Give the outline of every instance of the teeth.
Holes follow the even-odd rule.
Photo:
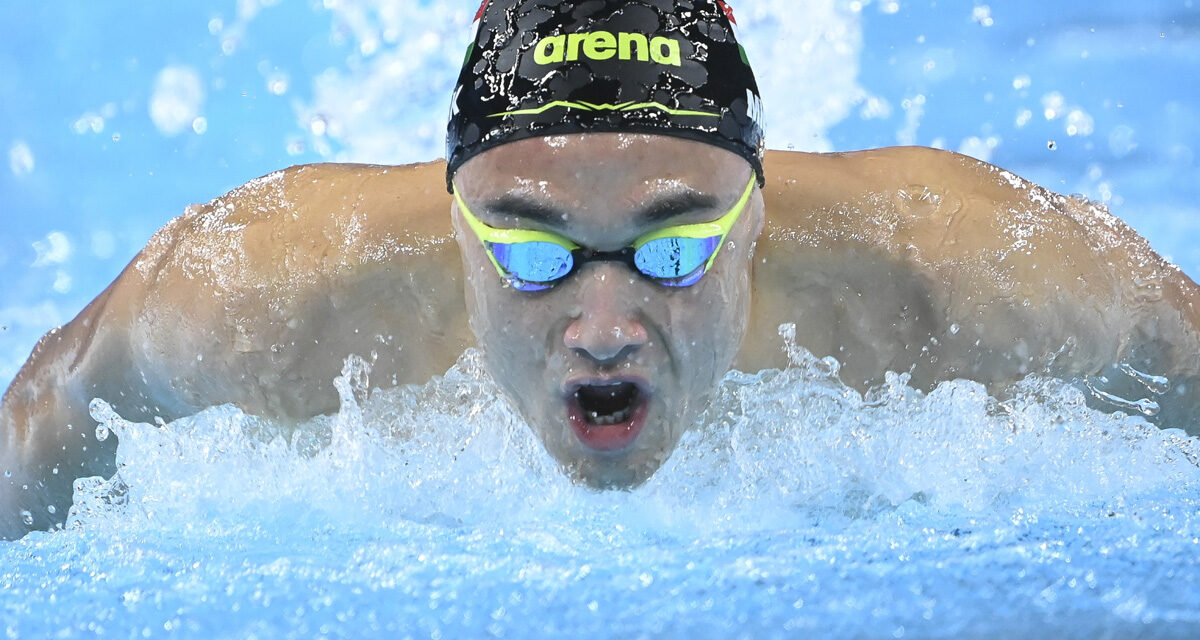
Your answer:
[[[599,426],[613,425],[626,422],[630,419],[632,413],[632,409],[625,409],[612,414],[602,416],[595,412],[588,412],[589,423]]]
[[[624,423],[629,421],[633,415],[636,402],[632,402],[629,407],[609,413],[601,413],[597,411],[585,410],[584,419],[590,424],[596,426],[606,426]],[[619,394],[628,389],[628,383],[616,382],[593,384],[589,386],[589,396],[592,402],[601,402],[600,398],[607,396],[607,404],[611,405],[613,400],[617,398]],[[575,390],[576,401],[582,404],[589,404],[581,396],[583,388]]]

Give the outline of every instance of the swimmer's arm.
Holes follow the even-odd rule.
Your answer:
[[[444,191],[444,163],[397,167],[354,165],[317,165],[291,168],[252,182],[190,214],[189,230],[157,256],[147,256],[145,308],[132,325],[131,339],[143,372],[170,385],[172,395],[195,407],[231,402],[251,414],[297,421],[337,410],[338,399],[332,383],[349,355],[358,355],[372,364],[372,386],[418,383],[445,372],[470,343],[462,291],[460,258],[450,234],[448,194]]]
[[[0,481],[0,536],[20,535],[29,530],[17,520],[20,509],[30,511],[39,529],[65,518],[74,477],[112,474],[114,437],[98,443],[87,404],[101,397],[125,418],[139,422],[168,421],[210,406],[231,403],[254,415],[297,421],[338,408],[332,381],[350,354],[373,362],[372,386],[419,383],[445,371],[469,343],[459,259],[449,235],[448,198],[443,189],[444,164],[404,167],[318,166],[293,168],[254,182],[206,205],[193,208],[159,232],[116,281],[74,321],[45,337],[10,387],[0,408],[0,469],[11,473]]]
[[[131,277],[128,270],[66,326],[53,330],[42,338],[0,401],[0,539],[15,539],[33,529],[46,529],[65,520],[71,500],[73,482],[77,477],[110,476],[114,470],[115,438],[98,439],[88,406],[93,397],[107,398],[122,414],[139,421],[154,413],[169,414],[156,405],[151,385],[141,377],[130,357],[128,330],[131,325],[131,301],[139,296],[140,279]]]
[[[1044,370],[1062,377],[1092,375],[1111,365],[1128,361],[1152,373],[1184,379],[1196,376],[1200,349],[1199,295],[1194,283],[1160,257],[1130,228],[1093,205],[1054,194],[995,167],[960,155],[928,149],[904,148],[842,154],[768,153],[767,231],[759,241],[751,331],[739,363],[782,365],[774,324],[797,322],[797,341],[819,355],[834,355],[844,362],[843,378],[860,388],[880,381],[885,371],[911,372],[918,387],[961,376],[995,387]],[[1196,405],[1197,388],[1164,400],[1167,405]]]

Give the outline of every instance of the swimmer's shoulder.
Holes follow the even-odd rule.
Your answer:
[[[467,332],[460,277],[461,265],[451,233],[444,162],[396,167],[340,164],[296,166],[255,179],[203,205],[193,205],[154,236],[113,287],[129,317],[126,323],[133,369],[166,387],[149,392],[160,404],[183,397],[192,408],[231,402],[256,415],[306,417],[337,408],[337,396],[328,386],[347,354],[380,355],[372,371],[386,379],[417,383],[445,370],[462,351]]]
[[[331,273],[365,264],[384,262],[399,254],[441,253],[450,242],[449,197],[444,188],[445,163],[440,161],[399,166],[330,163],[293,166],[252,180],[204,204],[193,205],[158,231],[132,265],[145,276],[198,275],[211,282],[237,288],[267,281],[281,282],[299,273]]]
[[[1052,251],[1077,261],[1093,262],[1092,252],[1101,243],[1100,232],[1120,226],[1120,236],[1135,235],[1100,207],[1052,192],[1002,168],[962,154],[924,147],[894,147],[851,152],[822,154],[786,152],[770,152],[766,158],[769,181],[764,190],[769,230],[822,246],[857,244],[931,263],[1004,256],[1017,244],[1033,252]]]
[[[415,250],[432,239],[442,238],[450,232],[448,213],[451,199],[444,189],[445,164],[441,161],[397,166],[336,163],[298,165],[257,178],[202,206],[194,221],[203,230],[260,227],[259,233],[270,231],[274,242],[294,240],[321,245],[327,241],[331,244],[348,243],[347,249],[366,249],[355,244],[385,239]]]
[[[925,147],[888,147],[841,153],[768,152],[765,159],[769,183],[764,189],[769,218],[783,225],[818,225],[833,233],[843,228],[856,228],[866,221],[878,222],[891,231],[898,225],[928,219],[940,221],[964,210],[1024,199],[1031,203],[1049,202],[1055,195],[999,167],[957,153]]]

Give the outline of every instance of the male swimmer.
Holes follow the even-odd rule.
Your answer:
[[[1090,203],[1055,195],[998,168],[955,154],[916,147],[841,154],[763,153],[757,86],[724,4],[716,0],[493,0],[485,4],[453,98],[446,162],[407,166],[319,165],[290,168],[250,183],[206,205],[191,207],[157,234],[114,283],[70,323],[43,338],[4,397],[0,417],[0,535],[12,538],[65,521],[75,477],[113,474],[115,439],[97,440],[88,402],[101,397],[128,420],[171,420],[224,402],[286,423],[337,410],[332,380],[350,353],[371,359],[375,385],[419,383],[445,371],[468,346],[482,347],[488,371],[567,474],[593,487],[635,487],[660,468],[730,366],[752,371],[786,365],[777,328],[795,322],[797,344],[841,361],[843,381],[861,389],[880,381],[886,371],[907,372],[919,388],[957,377],[980,381],[995,393],[1029,373],[1089,377],[1119,364],[1170,377],[1174,387],[1161,398],[1163,423],[1197,431],[1200,318],[1198,287],[1125,225]]]

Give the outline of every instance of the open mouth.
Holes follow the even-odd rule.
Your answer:
[[[570,389],[568,399],[568,416],[574,432],[583,445],[596,451],[612,452],[626,448],[636,440],[644,424],[648,405],[649,393],[640,385],[631,381],[616,380],[576,385]]]

